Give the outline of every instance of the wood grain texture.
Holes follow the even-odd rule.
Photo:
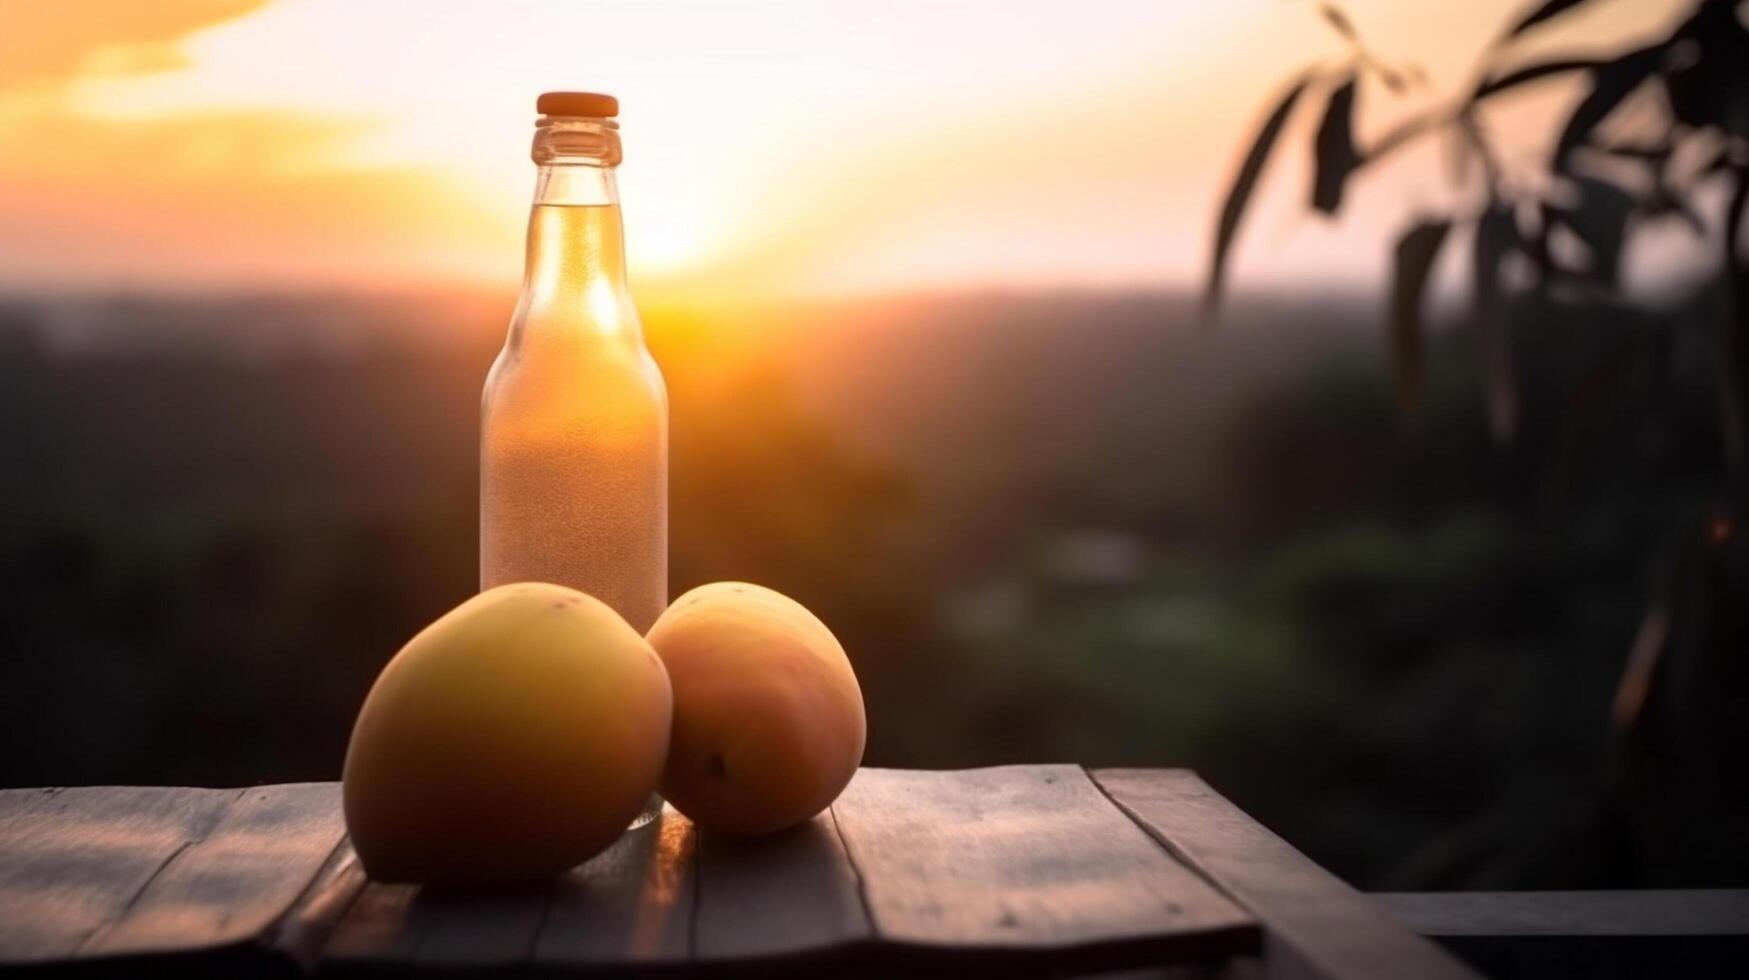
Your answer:
[[[422,918],[421,940],[413,958],[414,965],[451,969],[509,968],[528,964],[551,899],[552,887],[543,885],[451,894],[424,894],[418,905],[418,915]]]
[[[517,969],[533,964],[560,972],[606,966],[686,965],[691,955],[694,835],[690,821],[669,809],[654,825],[626,834],[606,851],[548,884],[500,889],[442,892],[411,885],[367,882],[355,863],[337,877],[318,899],[328,910],[307,918],[295,934],[304,947],[316,936],[320,973],[385,972],[394,967],[448,969]],[[320,925],[323,917],[334,918],[330,927]]]
[[[18,964],[75,958],[88,941],[125,915],[155,879],[184,849],[207,836],[239,791],[155,787],[94,787],[57,790],[0,790],[0,963]]]
[[[1370,897],[1419,934],[1436,937],[1473,936],[1749,936],[1749,889],[1702,889],[1696,890],[1567,891],[1391,893],[1374,894]]]
[[[368,883],[349,841],[344,837],[298,904],[272,928],[264,941],[265,947],[282,955],[305,972],[313,972],[340,921],[357,902]]]
[[[533,964],[546,968],[585,968],[615,965],[630,968],[685,967],[691,958],[693,917],[696,892],[694,855],[697,835],[691,822],[669,806],[653,824],[628,833],[603,853],[557,880],[546,917],[533,948]]]
[[[415,912],[415,902],[420,894],[419,886],[398,886],[365,880],[362,868],[354,864],[346,875],[357,878],[357,888],[350,882],[336,882],[336,890],[352,894],[352,900],[338,909],[339,919],[327,931],[327,937],[317,953],[317,962],[328,968],[348,968],[381,964],[411,964],[421,939]]]
[[[873,940],[873,932],[860,892],[860,884],[846,852],[833,813],[829,811],[798,827],[761,838],[741,839],[701,834],[697,844],[697,883],[694,956],[702,962],[763,962],[786,960],[823,962],[846,957],[855,947]]]
[[[1050,952],[1068,952],[1079,965],[1113,967],[1246,951],[1257,941],[1254,919],[1182,866],[1106,800],[1079,766],[1008,767],[950,772],[863,769],[832,808],[864,892],[874,930],[883,943],[938,954],[1011,955],[1044,965]]]
[[[1410,931],[1382,908],[1309,860],[1284,840],[1262,827],[1189,771],[1115,769],[1092,773],[1101,788],[1171,851],[1253,912],[1265,925],[1264,959],[1274,976],[1342,978],[1346,980],[1390,980],[1413,977],[1423,980],[1456,980],[1478,976],[1443,950]]]
[[[316,955],[317,961],[328,967],[346,967],[357,964],[411,963],[419,941],[418,923],[412,912],[420,890],[418,886],[369,882],[360,866],[354,863],[329,888],[338,899],[333,904],[332,913],[338,917],[325,931],[325,939]]]
[[[1549,892],[1427,893],[1377,894],[1373,898],[1416,931],[1437,941],[1490,976],[1515,977],[1573,976],[1596,980],[1675,976],[1691,980],[1742,978],[1749,960],[1749,889]]]
[[[829,818],[795,832],[751,842],[715,840],[703,853],[692,824],[670,808],[656,825],[629,833],[607,851],[546,886],[439,894],[409,886],[363,882],[355,866],[325,889],[332,895],[356,894],[338,913],[317,957],[322,973],[384,972],[396,967],[454,970],[535,968],[559,973],[614,968],[648,973],[687,968],[696,957],[764,964],[776,959],[817,954],[845,939],[867,938],[867,930],[853,876],[834,882],[832,873],[850,874]],[[710,914],[697,904],[702,879],[715,900]],[[349,900],[330,897],[331,907]]]
[[[368,882],[356,860],[349,861],[295,919],[295,925],[283,933],[282,947],[298,962],[317,964],[319,973],[390,972],[427,967],[443,970],[508,970],[525,966],[548,906],[551,884],[541,884],[463,891],[430,890],[416,885]]]
[[[114,974],[370,973],[496,972],[765,975],[772,972],[1075,974],[1141,968],[1172,977],[1424,977],[1440,980],[1472,974],[1240,812],[1190,773],[1031,766],[950,772],[863,769],[832,809],[789,833],[746,842],[703,835],[674,810],[575,870],[537,887],[457,893],[369,883],[344,841],[335,784],[220,790],[137,788],[0,791],[0,970],[36,967]],[[1599,898],[1613,910],[1608,926],[1565,920],[1566,899],[1521,897],[1443,906],[1447,929],[1618,929],[1648,908],[1643,893]],[[1672,953],[1668,943],[1729,924],[1743,910],[1743,894],[1683,893],[1651,906],[1657,934],[1632,950],[1648,964]],[[1740,934],[1731,934],[1708,963],[1740,964]],[[1510,965],[1544,953],[1519,944],[1503,950]],[[1611,947],[1584,961],[1598,967],[1626,961]],[[1434,906],[1404,897],[1425,918]]]
[[[335,784],[326,783],[270,786],[248,789],[235,798],[203,837],[186,846],[161,868],[122,915],[91,935],[81,948],[80,956],[135,955],[181,949],[213,948],[258,940],[289,911],[333,853],[344,833]]]

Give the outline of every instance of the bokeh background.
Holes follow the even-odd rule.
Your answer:
[[[1386,330],[1393,241],[1419,215],[1471,206],[1439,140],[1404,150],[1354,182],[1336,215],[1307,211],[1316,110],[1292,115],[1247,212],[1218,323],[1200,305],[1217,215],[1260,122],[1296,71],[1353,61],[1355,34],[1409,78],[1396,87],[1362,76],[1356,126],[1370,136],[1463,90],[1521,3],[1353,0],[1339,22],[1307,2],[502,3],[3,0],[0,33],[0,786],[131,782],[224,785],[337,777],[351,720],[377,670],[413,632],[475,590],[477,401],[519,283],[535,93],[567,87],[618,94],[626,153],[621,179],[636,293],[673,398],[673,591],[722,577],[759,581],[801,598],[839,632],[863,680],[871,717],[870,765],[934,767],[1046,761],[1190,767],[1312,856],[1363,887],[1407,889],[1749,884],[1743,744],[1727,719],[1744,713],[1743,557],[1735,545],[1714,336],[1724,192],[1702,190],[1696,227],[1644,219],[1613,283],[1519,311],[1516,433],[1490,432],[1485,355],[1465,321],[1464,254],[1455,247],[1433,268],[1420,409],[1396,398]],[[1511,59],[1633,48],[1692,14],[1693,2],[1593,0],[1517,43]],[[1485,119],[1502,164],[1536,174],[1586,84],[1559,76],[1490,103]],[[1713,581],[1710,604],[1685,603],[1680,583]]]

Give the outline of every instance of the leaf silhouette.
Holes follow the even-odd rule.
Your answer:
[[[1707,158],[1707,162],[1699,166],[1694,173],[1695,179],[1711,176],[1729,170],[1731,163],[1731,154],[1728,146],[1720,146]]]
[[[1449,177],[1452,183],[1460,186],[1467,182],[1476,151],[1464,133],[1455,129],[1448,134],[1446,159]]]
[[[1393,94],[1401,94],[1407,90],[1408,84],[1403,73],[1390,66],[1378,61],[1369,61],[1368,66]]]
[[[1579,285],[1587,279],[1587,272],[1575,267],[1552,247],[1553,233],[1557,226],[1572,229],[1571,209],[1546,201],[1538,203],[1539,219],[1535,233],[1523,241],[1523,246],[1535,269],[1539,289],[1560,285]]]
[[[1546,0],[1525,15],[1508,31],[1506,38],[1516,37],[1533,27],[1587,1],[1588,0]]]
[[[1739,138],[1749,137],[1749,32],[1738,16],[1736,3],[1702,3],[1690,19],[1678,29],[1679,46],[1672,49],[1686,55],[1665,66],[1665,88],[1671,110],[1678,120],[1693,128],[1716,127]]]
[[[1348,17],[1338,8],[1328,3],[1321,3],[1318,8],[1321,15],[1341,36],[1350,41],[1358,40],[1357,33]]]
[[[1706,225],[1693,203],[1668,181],[1666,174],[1659,173],[1650,192],[1638,205],[1648,217],[1672,217],[1680,220],[1687,229],[1699,240],[1706,240]]]
[[[1363,155],[1363,162],[1372,163],[1407,144],[1420,135],[1436,130],[1450,123],[1450,117],[1443,112],[1425,112],[1401,122],[1374,143]]]
[[[1749,268],[1745,264],[1741,244],[1745,213],[1749,211],[1749,171],[1738,170],[1723,224],[1724,278],[1731,302],[1720,305],[1721,366],[1719,399],[1723,421],[1722,432],[1729,469],[1736,483],[1741,487],[1749,466],[1749,403],[1745,402],[1745,384],[1749,379],[1749,312]]]
[[[1356,78],[1351,74],[1331,95],[1322,121],[1315,137],[1315,167],[1311,203],[1314,209],[1326,214],[1334,213],[1340,206],[1347,178],[1362,160],[1354,143],[1352,119],[1356,95]]]
[[[1594,58],[1572,58],[1529,65],[1502,76],[1488,79],[1481,83],[1471,97],[1471,103],[1513,88],[1554,75],[1583,70],[1597,70],[1606,63]]]
[[[1389,316],[1390,351],[1399,410],[1410,417],[1418,410],[1421,399],[1422,382],[1423,294],[1435,260],[1451,226],[1451,221],[1443,219],[1419,223],[1403,235],[1395,245]]]
[[[1661,165],[1668,161],[1674,152],[1674,145],[1667,140],[1662,142],[1645,143],[1641,142],[1624,142],[1593,146],[1595,149],[1604,153],[1644,162],[1648,164]]]
[[[1204,316],[1210,320],[1216,315],[1223,295],[1229,253],[1245,208],[1271,151],[1295,104],[1307,86],[1310,76],[1304,74],[1290,86],[1265,120],[1230,188],[1218,221],[1210,271],[1205,293]]]
[[[1485,401],[1490,430],[1497,443],[1506,444],[1515,434],[1518,412],[1518,393],[1511,347],[1509,315],[1500,281],[1503,261],[1517,243],[1518,231],[1512,208],[1502,201],[1493,200],[1478,220],[1473,243],[1473,321],[1479,337],[1485,364]]]
[[[1666,47],[1661,43],[1638,49],[1603,65],[1593,72],[1593,89],[1574,110],[1561,135],[1554,154],[1552,170],[1563,171],[1573,149],[1586,142],[1595,128],[1605,119],[1636,89],[1656,72],[1665,60]]]
[[[1580,194],[1578,205],[1572,209],[1556,209],[1552,212],[1583,241],[1591,254],[1592,263],[1589,272],[1595,280],[1613,286],[1618,280],[1627,223],[1635,205],[1633,196],[1610,182],[1590,177],[1580,177],[1576,181]]]

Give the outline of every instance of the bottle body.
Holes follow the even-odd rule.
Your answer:
[[[647,631],[667,603],[668,403],[660,372],[646,347],[624,277],[622,229],[610,166],[563,165],[543,165],[529,230],[528,272],[504,347],[489,373],[482,399],[481,480],[481,587],[519,581],[546,581],[575,588],[609,603],[639,632]]]

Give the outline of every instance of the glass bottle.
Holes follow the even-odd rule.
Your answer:
[[[588,93],[548,93],[540,97],[532,155],[539,172],[528,231],[526,274],[504,346],[487,377],[482,400],[481,491],[481,588],[517,581],[545,581],[575,588],[605,601],[641,632],[647,631],[667,604],[668,399],[660,372],[646,347],[626,279],[622,224],[614,169],[621,159],[616,99]]]

